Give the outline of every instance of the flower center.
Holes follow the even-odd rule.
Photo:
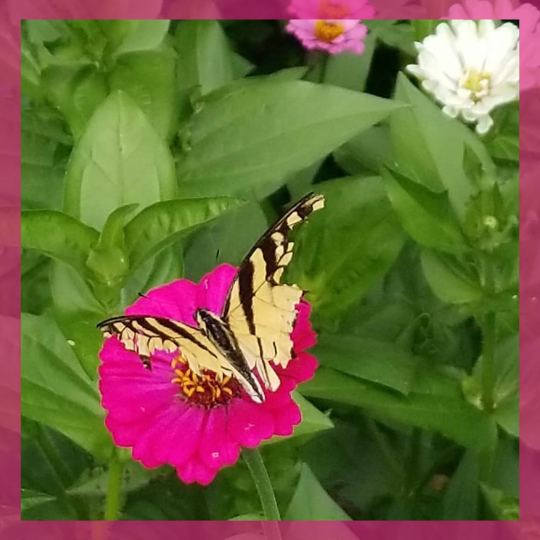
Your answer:
[[[474,68],[469,68],[460,81],[460,86],[470,91],[471,93],[471,98],[474,102],[478,102],[484,97],[489,94],[491,81],[490,75],[484,72],[480,72]]]
[[[345,30],[343,25],[339,23],[331,22],[324,20],[317,20],[315,26],[315,30],[314,32],[317,39],[324,42],[329,43],[333,42],[335,39],[343,34]]]
[[[319,10],[320,16],[324,16],[326,20],[327,19],[345,19],[349,16],[349,11],[348,7],[338,3],[326,0],[322,0],[320,4]]]
[[[205,407],[206,408],[212,408],[219,405],[226,405],[235,397],[240,396],[240,385],[233,377],[226,376],[219,380],[214,372],[203,370],[199,376],[189,368],[186,360],[181,357],[177,357],[172,360],[171,365],[175,375],[172,381],[180,386],[182,395],[188,403]]]

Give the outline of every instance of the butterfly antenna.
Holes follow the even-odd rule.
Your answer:
[[[215,262],[217,265],[219,258],[220,254],[220,250],[219,249],[216,251],[216,255]]]

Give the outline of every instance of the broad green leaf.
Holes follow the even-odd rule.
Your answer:
[[[237,199],[226,197],[199,199],[180,199],[157,203],[148,207],[132,219],[125,227],[125,238],[132,270],[143,262],[180,239],[180,237],[199,225],[203,224],[226,212],[239,206],[242,202]]]
[[[81,277],[76,272],[66,265],[57,263],[53,261],[50,273],[50,288],[54,306],[59,310],[66,313],[83,312],[88,312],[103,313],[104,319],[107,312],[106,307],[97,300],[91,285]]]
[[[519,336],[515,334],[497,343],[495,354],[493,369],[494,374],[493,389],[494,408],[493,417],[506,432],[515,437],[519,436]],[[482,377],[484,358],[480,357],[474,368],[472,380],[469,384],[477,390],[477,397],[473,394],[467,397],[474,403],[480,403],[481,397]]]
[[[21,485],[23,489],[48,495],[62,498],[67,487],[73,484],[81,474],[93,461],[91,456],[79,446],[72,441],[56,431],[40,423],[21,417]]]
[[[404,228],[413,238],[417,242],[426,247],[452,253],[461,252],[467,249],[467,242],[462,232],[449,201],[447,192],[435,192],[395,170],[384,168],[382,175],[389,198]]]
[[[356,134],[378,122],[400,107],[398,103],[341,88],[300,81],[283,81],[261,80],[247,84],[233,84],[203,98],[198,112],[192,118],[184,151],[179,158],[178,172],[182,191],[210,195],[234,194],[247,191],[259,186],[270,185],[275,188],[285,182],[287,175],[306,167],[322,158]]]
[[[503,491],[492,487],[485,483],[480,484],[481,491],[488,505],[491,514],[490,519],[504,521],[518,521],[520,517],[519,498],[511,496],[505,495]]]
[[[104,413],[100,405],[99,395],[95,386],[82,369],[76,356],[55,323],[46,317],[22,314],[21,413],[29,418],[43,423],[59,431],[91,453],[101,458],[107,458],[112,450],[112,441],[104,426]]]
[[[507,105],[496,109],[493,114],[494,120],[494,127],[490,131],[486,137],[485,143],[491,155],[497,159],[509,161],[519,162],[519,101]]]
[[[232,81],[234,77],[234,64],[232,52],[219,20],[185,20],[179,25],[174,38],[174,43],[178,53],[178,81],[181,89],[199,87],[202,95],[206,94]]]
[[[442,503],[443,507],[443,519],[446,521],[456,520],[461,521],[473,521],[478,519],[479,487],[479,473],[478,456],[471,452],[467,452],[462,459],[449,484],[445,491]]]
[[[333,85],[361,92],[363,91],[368,77],[375,48],[376,38],[374,34],[369,34],[364,41],[365,49],[362,55],[350,52],[343,52],[337,55],[328,55],[323,82],[326,84]],[[322,65],[317,69],[313,70],[311,80],[319,80],[321,75],[320,72]]]
[[[130,204],[117,208],[107,219],[104,226],[98,241],[98,248],[103,249],[114,247],[124,248],[124,229],[128,217],[131,216],[138,206],[137,204]]]
[[[35,506],[54,500],[53,496],[43,493],[41,493],[26,489],[22,488],[21,491],[21,512],[25,513],[24,512]]]
[[[170,24],[170,20],[153,20],[149,19],[145,20],[130,21],[135,24],[130,33],[124,40],[116,51],[116,55],[144,50],[153,49],[159,46],[163,41],[168,31]]]
[[[414,37],[415,41],[421,42],[428,36],[434,33],[436,28],[442,22],[439,20],[412,20],[411,24],[414,31]]]
[[[94,475],[85,475],[81,479],[66,490],[67,495],[73,495],[95,497],[104,497],[107,492],[109,477],[109,471],[104,471]],[[128,493],[144,486],[156,476],[156,471],[147,469],[138,463],[130,460],[124,466],[121,483],[121,487],[122,493]]]
[[[478,303],[482,301],[484,297],[484,293],[478,276],[474,268],[469,267],[452,256],[448,255],[439,254],[433,251],[423,250],[421,256],[422,267],[426,278],[433,292],[443,301],[453,304],[463,304]]]
[[[57,311],[53,313],[56,322],[76,356],[79,362],[89,379],[97,381],[98,375],[97,369],[99,364],[99,358],[98,354],[100,349],[103,344],[103,336],[96,327],[97,323],[103,320],[105,316],[101,313],[83,312],[63,312]]]
[[[386,386],[407,395],[411,390],[418,365],[418,358],[408,351],[392,343],[367,337],[322,333],[319,337],[314,353],[321,364],[365,380]]]
[[[319,398],[333,402],[342,403],[362,407],[390,420],[438,432],[466,447],[479,450],[491,447],[494,443],[496,429],[489,417],[462,398],[458,382],[448,379],[444,384],[434,381],[437,386],[428,383],[427,391],[419,392],[416,388],[407,396],[399,395],[326,367],[319,367],[314,379],[303,384],[301,388],[302,394],[311,398]],[[442,386],[442,393],[437,390]]]
[[[175,192],[175,176],[173,159],[165,143],[157,134],[144,114],[124,92],[113,92],[96,110],[85,131],[75,147],[69,166],[66,179],[64,206],[66,212],[98,230],[102,228],[108,216],[117,208],[126,204],[137,203],[143,208],[161,200],[172,198]]]
[[[263,513],[250,513],[248,514],[243,514],[229,519],[229,521],[265,521],[266,519]]]
[[[182,247],[178,244],[161,252],[157,255],[148,260],[133,272],[129,276],[122,290],[122,298],[121,307],[129,305],[138,299],[140,293],[144,293],[154,288],[184,276],[183,267],[183,258]]]
[[[323,193],[326,199],[325,207],[310,218],[310,223],[300,229],[297,249],[289,272],[290,280],[308,292],[308,298],[321,318],[331,319],[362,297],[385,274],[396,259],[403,245],[404,236],[388,201],[380,178],[346,178],[318,185],[317,191]]]
[[[96,109],[106,98],[108,94],[108,89],[105,74],[92,64],[70,64],[66,65],[52,65],[43,71],[43,82],[51,99],[64,116],[70,128],[75,140],[78,140],[84,131],[89,120]]]
[[[381,164],[391,162],[392,158],[392,153],[390,139],[390,133],[388,127],[384,125],[380,125],[371,128],[350,140],[334,152],[334,157],[340,166],[351,175],[363,174],[367,173],[372,174],[379,174],[381,169]]]
[[[148,50],[124,54],[118,58],[109,77],[109,83],[111,91],[117,90],[125,92],[147,116],[155,130],[163,139],[170,137],[177,126],[177,105],[178,91],[176,79],[176,57],[173,49],[164,49],[162,50]]]
[[[493,165],[485,148],[477,137],[464,125],[459,120],[448,118],[434,102],[414,86],[405,75],[399,74],[395,98],[412,106],[398,111],[392,116],[390,123],[393,151],[393,158],[401,170],[412,175],[427,188],[435,192],[447,191],[452,206],[458,217],[462,216],[467,202],[475,189],[474,180],[467,177],[463,169],[463,160],[465,143],[478,156],[487,171],[493,171]]]
[[[21,114],[21,201],[24,208],[48,208],[60,209],[62,204],[62,196],[64,169],[65,164],[60,150],[67,149],[72,139],[63,131],[63,127],[59,119],[43,119],[32,113],[23,110]]]
[[[279,442],[284,440],[288,440],[293,437],[307,436],[333,428],[334,424],[327,414],[323,413],[313,405],[298,392],[294,392],[293,395],[294,400],[298,405],[300,409],[302,419],[300,424],[294,427],[293,433],[287,437],[274,436],[264,444],[269,444]]]
[[[35,250],[56,260],[67,264],[81,275],[86,278],[89,273],[86,267],[86,261],[91,248],[97,243],[99,235],[96,230],[61,212],[52,210],[31,210],[21,212],[21,248]]]
[[[268,222],[260,204],[255,201],[250,201],[245,204],[214,220],[200,231],[195,232],[186,242],[186,278],[197,281],[205,274],[210,271],[218,264],[226,262],[238,266],[251,248],[268,227]]]
[[[313,474],[307,464],[303,464],[301,470],[299,483],[284,518],[287,521],[346,521],[351,519],[331,497],[327,493]]]

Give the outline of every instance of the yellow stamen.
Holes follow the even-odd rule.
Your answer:
[[[314,32],[317,39],[326,43],[330,43],[343,34],[345,30],[344,26],[342,24],[328,21],[329,20],[316,20]]]

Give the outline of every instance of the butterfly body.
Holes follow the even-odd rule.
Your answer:
[[[304,293],[298,286],[281,283],[283,272],[291,260],[294,243],[288,237],[290,231],[297,225],[305,221],[310,213],[324,207],[323,195],[310,194],[296,204],[265,233],[252,249],[241,264],[228,292],[222,313],[218,315],[206,309],[197,309],[194,314],[197,327],[175,320],[151,316],[120,316],[101,322],[98,326],[106,337],[116,336],[126,349],[137,353],[146,367],[151,369],[151,358],[155,350],[170,352],[179,351],[194,373],[200,374],[204,371],[213,372],[217,378],[234,377],[255,403],[262,403],[265,398],[262,386],[271,391],[276,391],[281,382],[274,368],[278,366],[284,367],[295,357],[290,336],[296,320],[297,307]]]

